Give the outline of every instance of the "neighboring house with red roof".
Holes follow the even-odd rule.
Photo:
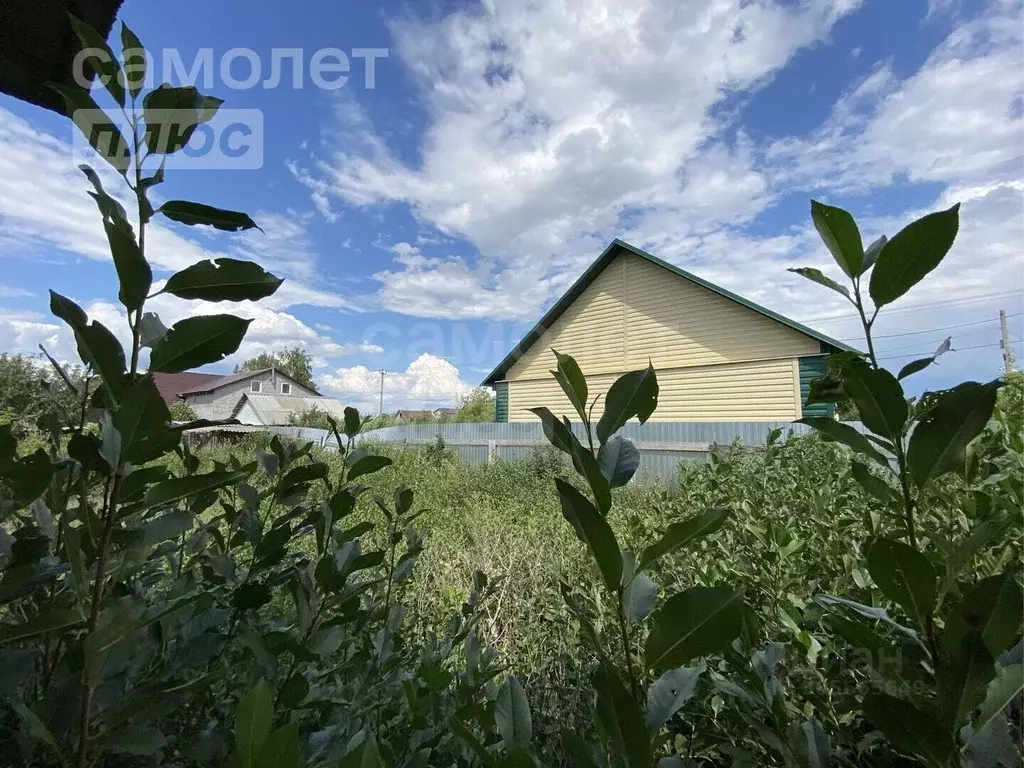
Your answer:
[[[181,398],[192,407],[198,417],[213,420],[237,417],[245,423],[263,424],[267,426],[287,424],[289,415],[297,414],[315,407],[333,414],[341,412],[340,403],[324,396],[315,389],[301,383],[282,371],[272,368],[226,375],[187,372],[174,374],[154,373],[154,381],[163,398],[168,404]],[[273,395],[278,405],[273,409],[263,409],[259,412],[245,408],[244,414],[258,414],[248,421],[241,418],[243,401],[249,396]]]

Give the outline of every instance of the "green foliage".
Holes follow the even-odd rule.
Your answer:
[[[327,412],[319,408],[314,405],[298,413],[290,414],[288,420],[289,425],[294,426],[306,427],[330,430],[333,419]]]
[[[485,388],[477,388],[464,397],[460,398],[459,405],[454,418],[455,422],[478,423],[492,423],[495,419],[495,399],[489,390]]]
[[[171,403],[168,407],[172,420],[178,422],[188,422],[196,420],[198,417],[194,409],[184,400],[179,399]]]
[[[247,359],[235,367],[235,373],[276,368],[305,386],[314,387],[312,372],[312,355],[302,347],[297,346],[278,352],[264,352],[253,358]],[[260,279],[259,286],[268,285]],[[277,279],[268,274],[268,279]],[[265,290],[265,286],[258,289]]]
[[[234,231],[256,227],[247,215],[175,200],[154,210],[146,194],[164,175],[143,176],[143,138],[150,154],[174,153],[222,103],[189,87],[159,86],[138,103],[141,42],[124,28],[125,67],[94,61],[113,99],[130,112],[134,137],[100,150],[129,183],[138,210],[137,226],[85,168],[108,238],[131,337],[130,347],[71,300],[51,292],[51,310],[72,328],[83,364],[98,390],[52,362],[65,405],[40,410],[34,451],[12,424],[0,425],[0,751],[4,766],[41,766],[532,766],[572,762],[584,766],[969,766],[1019,765],[1020,725],[1005,714],[1020,711],[1022,438],[1002,382],[966,383],[907,402],[900,381],[928,363],[894,375],[877,365],[871,333],[879,308],[903,295],[940,263],[958,231],[957,208],[928,216],[865,248],[852,215],[814,202],[811,218],[850,286],[809,268],[797,272],[847,297],[861,316],[868,354],[838,354],[811,393],[826,402],[853,401],[868,432],[828,419],[804,419],[819,435],[799,439],[774,429],[761,452],[719,447],[706,464],[684,467],[672,494],[643,482],[636,446],[616,432],[629,421],[652,418],[660,391],[652,365],[614,381],[595,422],[596,396],[574,359],[556,352],[554,374],[579,420],[538,407],[551,450],[525,460],[469,468],[442,452],[375,446],[361,433],[369,424],[349,408],[342,422],[318,414],[335,439],[330,452],[273,437],[232,452],[196,455],[183,443],[150,375],[138,367],[141,347],[151,347],[151,370],[177,371],[222,359],[239,347],[249,323],[230,315],[191,317],[167,329],[145,307],[152,277],[143,243],[152,215]],[[260,299],[281,283],[255,265],[223,260],[191,266],[168,279],[168,293],[210,300]],[[3,359],[18,398],[31,378],[23,362]],[[869,273],[873,309],[865,305],[860,280]],[[76,20],[79,39],[95,43],[96,34]]]

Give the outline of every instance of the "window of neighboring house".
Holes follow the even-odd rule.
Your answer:
[[[257,380],[253,380],[250,384],[250,391],[254,393],[261,393],[261,388],[262,382]]]
[[[287,395],[291,394],[291,383],[281,382],[280,388],[281,394]]]

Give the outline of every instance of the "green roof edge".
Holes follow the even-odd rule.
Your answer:
[[[482,386],[489,386],[502,379],[509,369],[539,340],[543,333],[583,292],[615,257],[623,250],[627,251],[698,285],[714,292],[760,314],[840,351],[858,351],[852,347],[714,284],[682,269],[620,239],[615,239],[569,288],[537,323],[482,382]]]

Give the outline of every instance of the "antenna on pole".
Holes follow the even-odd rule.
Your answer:
[[[379,415],[383,416],[384,394],[384,379],[386,371],[382,368],[379,372],[381,377],[380,386],[380,396]]]

